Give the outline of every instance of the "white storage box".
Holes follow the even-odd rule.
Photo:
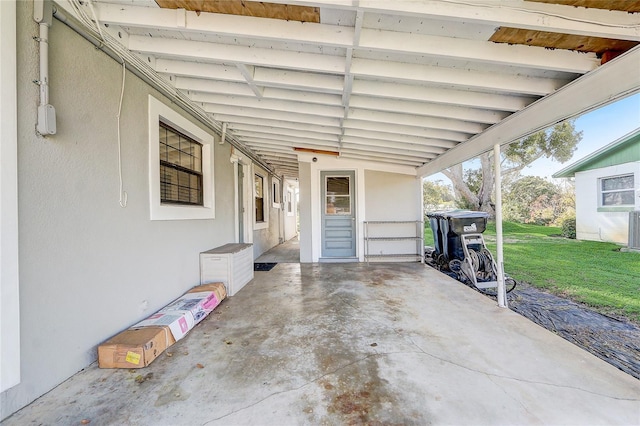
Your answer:
[[[236,244],[232,243],[200,253],[200,283],[204,284],[212,282],[220,282],[224,283],[228,296],[233,296],[249,282],[253,279],[254,275],[253,262],[253,251],[252,244]]]

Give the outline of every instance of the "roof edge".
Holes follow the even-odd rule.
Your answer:
[[[561,178],[574,177],[576,171],[583,166],[595,160],[602,155],[615,148],[626,143],[637,136],[640,136],[640,126],[634,130],[619,138],[599,149],[568,166],[560,170],[552,175],[553,178]]]

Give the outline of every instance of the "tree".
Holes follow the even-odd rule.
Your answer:
[[[524,223],[533,223],[541,225],[548,225],[561,215],[562,199],[559,188],[554,184],[540,177],[530,176],[526,176],[516,182],[505,192],[503,213],[506,220]]]
[[[538,132],[502,148],[501,165],[502,175],[508,179],[511,175],[519,173],[522,169],[532,162],[542,157],[552,158],[562,163],[570,159],[582,137],[582,132],[575,129],[573,120],[560,123],[544,131]],[[476,169],[476,173],[464,172],[462,164],[455,165],[441,172],[452,181],[458,205],[475,210],[479,210],[487,212],[493,216],[495,212],[492,201],[492,197],[495,181],[493,165],[493,152],[488,152],[480,155],[480,169]],[[481,176],[479,184],[477,176]]]
[[[435,181],[424,180],[423,183],[423,203],[426,210],[432,210],[430,211],[441,209],[449,205],[453,204],[454,197],[450,185],[444,184],[441,180]]]

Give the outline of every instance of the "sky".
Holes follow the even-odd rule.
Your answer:
[[[568,166],[621,137],[640,127],[640,93],[639,93],[585,114],[576,118],[574,123],[576,130],[583,132],[582,138],[572,158],[564,163],[545,158],[540,158],[522,170],[521,174],[549,178],[554,173]],[[450,181],[443,175],[439,173],[428,177],[428,180],[434,181],[441,180],[449,185]]]

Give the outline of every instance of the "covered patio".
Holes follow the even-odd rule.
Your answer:
[[[0,0],[0,247],[0,358],[0,418],[7,423],[79,424],[136,424],[462,423],[640,424],[639,382],[471,290],[420,264],[369,264],[365,261],[422,255],[422,178],[493,149],[497,160],[503,145],[640,91],[640,0],[605,2],[587,0],[423,1],[333,0],[213,1],[195,0]],[[235,243],[252,244],[252,261],[297,232],[300,237],[297,261],[260,273],[238,294],[225,301],[211,317],[144,370],[99,370],[95,365],[98,344],[146,318],[201,281],[200,253]],[[501,212],[498,183],[495,208]],[[368,235],[369,225],[383,225]]]
[[[315,264],[281,263],[269,272],[256,272],[255,278],[237,295],[224,301],[211,316],[144,370],[100,370],[94,363],[4,422],[7,426],[29,424],[79,424],[85,419],[94,424],[156,424],[161,425],[266,424],[638,424],[640,420],[640,382],[511,311],[497,308],[492,300],[422,264]]]

